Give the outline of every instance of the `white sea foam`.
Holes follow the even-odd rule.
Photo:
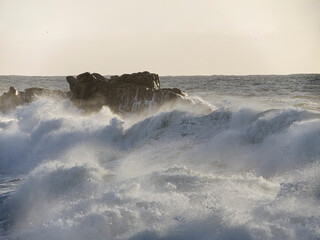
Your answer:
[[[21,184],[1,205],[1,223],[5,236],[15,239],[129,239],[208,239],[254,239],[259,238],[268,239],[319,238],[319,220],[320,214],[317,210],[319,195],[318,162],[320,154],[320,122],[318,114],[296,110],[273,110],[259,113],[246,108],[236,112],[225,109],[218,109],[209,114],[192,113],[182,109],[159,113],[145,119],[136,116],[128,119],[121,119],[106,108],[96,114],[84,115],[67,101],[58,102],[52,99],[41,98],[29,105],[21,106],[9,117],[2,119],[1,150],[1,173],[24,174]]]
[[[320,117],[318,113],[298,108],[259,110],[255,107],[236,109],[223,102],[215,107],[193,96],[189,104],[170,104],[157,111],[149,110],[141,114],[118,117],[105,107],[100,112],[88,115],[73,107],[70,101],[42,97],[30,104],[22,106],[8,115],[0,115],[0,233],[3,239],[194,239],[320,239],[320,174]]]

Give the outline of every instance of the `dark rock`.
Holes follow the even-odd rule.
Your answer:
[[[180,99],[186,94],[177,88],[169,89],[161,89],[160,86],[159,75],[147,72],[142,72],[130,74],[124,74],[120,76],[111,76],[109,80],[97,73],[91,74],[87,72],[77,76],[76,78],[69,76],[67,78],[72,94],[72,99],[75,105],[86,110],[97,110],[106,105],[112,110],[117,113],[126,112],[135,112],[141,110],[146,107],[152,105],[160,105],[166,102]]]
[[[151,73],[147,72],[140,72],[138,73],[128,74],[124,74],[119,77],[118,79],[118,83],[125,83],[137,85],[141,85],[151,89],[152,90],[160,89],[160,85],[159,76],[156,74]]]
[[[70,97],[70,92],[63,92],[59,90],[49,90],[41,88],[29,88],[24,90],[26,91],[17,91],[14,87],[10,87],[8,92],[3,94],[0,98],[0,111],[4,113],[6,113],[10,111],[15,109],[18,106],[27,103],[29,103],[35,100],[36,96],[44,95],[47,96],[51,96]]]
[[[107,81],[107,79],[103,76],[97,73],[92,73],[93,77],[101,81]]]
[[[95,111],[100,110],[103,106],[107,106],[113,111],[117,113],[128,113],[140,111],[150,106],[160,106],[165,103],[182,99],[186,94],[179,89],[175,88],[170,89],[168,88],[160,89],[159,75],[147,72],[142,72],[130,74],[124,74],[120,76],[112,76],[108,79],[97,73],[84,72],[76,77],[70,76],[66,78],[71,92],[64,92],[57,90],[49,90],[41,88],[29,88],[19,92],[11,86],[9,91],[0,96],[0,111],[7,112],[16,108],[17,106],[34,101],[37,96],[45,95],[46,96],[57,96],[71,99],[76,106],[87,111]]]
[[[77,76],[77,78],[72,77],[68,76],[67,80],[69,84],[71,92],[72,92],[74,97],[80,99],[88,99],[93,96],[96,91],[97,93],[97,90],[99,86],[102,82],[106,82],[103,76],[99,75],[100,77],[96,77],[98,76],[98,74],[93,75],[87,72]]]
[[[4,95],[0,96],[0,111],[4,112],[5,113],[10,111],[14,109],[19,105],[23,103],[23,101],[18,94],[18,92],[14,87],[10,87],[8,92],[2,94]]]

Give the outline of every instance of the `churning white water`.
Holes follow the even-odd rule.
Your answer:
[[[193,103],[186,105],[178,104],[165,106],[158,111],[149,110],[139,115],[117,116],[106,107],[97,113],[85,115],[68,100],[40,97],[31,104],[21,106],[9,114],[0,114],[0,239],[171,239],[320,239],[320,75],[292,75],[288,76],[258,76],[162,77],[161,85],[178,87],[188,92]],[[67,90],[63,77],[31,77],[1,76],[1,91],[7,90],[9,83],[21,90],[32,85],[49,88]]]

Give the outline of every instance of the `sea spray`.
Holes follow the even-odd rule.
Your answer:
[[[263,109],[252,102],[245,107],[239,107],[230,100],[206,103],[203,99],[188,105],[180,103],[165,106],[157,111],[149,109],[144,113],[118,116],[105,107],[96,113],[88,114],[74,107],[70,101],[42,97],[27,105],[20,106],[13,113],[0,115],[0,169],[1,173],[0,222],[1,235],[3,239],[319,239],[320,235],[320,189],[319,172],[320,117],[313,104],[305,108],[288,107],[281,108],[273,104],[276,99],[273,95],[272,101],[265,104]],[[200,96],[206,96],[206,92],[199,92]],[[245,85],[238,86],[244,91]],[[282,101],[288,101],[283,96]]]

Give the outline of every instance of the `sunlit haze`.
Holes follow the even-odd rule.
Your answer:
[[[70,0],[66,1],[36,0],[0,0],[0,75],[14,74],[21,75],[59,75],[76,74],[86,71],[108,74],[120,74],[147,70],[162,75],[198,75],[221,74],[270,74],[313,73],[320,72],[320,0],[314,0],[190,0]]]

